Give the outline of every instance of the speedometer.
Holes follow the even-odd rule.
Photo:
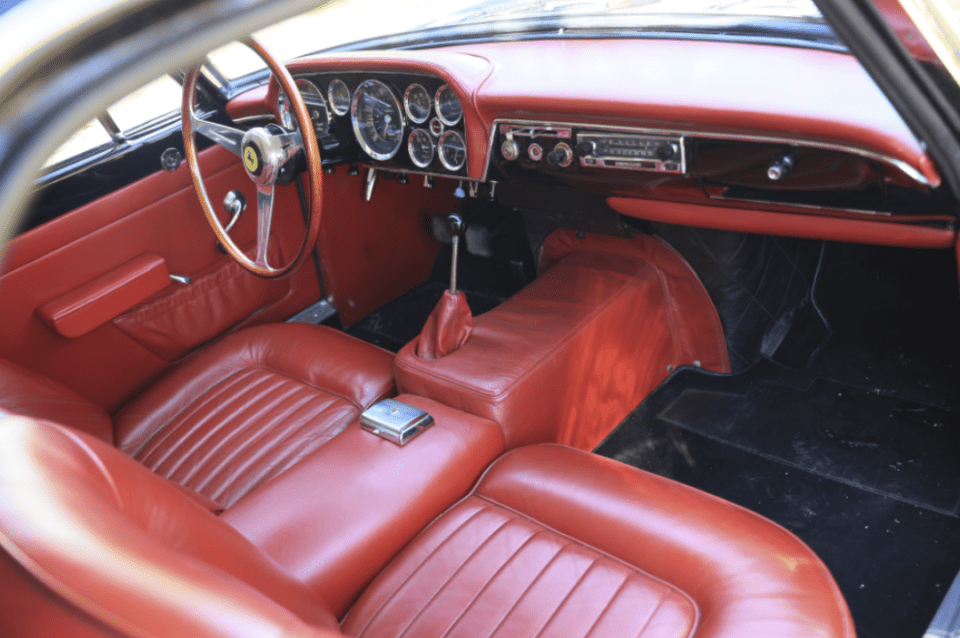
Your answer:
[[[369,156],[377,160],[389,160],[396,154],[403,142],[405,121],[399,102],[390,89],[384,83],[374,80],[368,80],[357,86],[351,106],[351,120],[358,143]]]
[[[438,152],[439,158],[444,167],[450,171],[454,172],[459,170],[464,166],[466,159],[466,144],[462,136],[457,131],[446,131],[440,138],[438,145]]]

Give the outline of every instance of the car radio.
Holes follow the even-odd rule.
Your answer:
[[[521,161],[528,164],[545,164],[551,167],[566,168],[576,162],[580,167],[590,168],[621,169],[685,174],[686,170],[686,153],[683,136],[654,134],[639,131],[602,129],[569,125],[508,123],[502,123],[499,128],[500,136],[500,156],[507,161]]]

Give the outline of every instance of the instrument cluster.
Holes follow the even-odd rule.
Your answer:
[[[327,72],[297,75],[296,82],[310,113],[322,152],[324,165],[355,162],[389,170],[429,174],[462,176],[467,174],[467,150],[462,101],[455,90],[439,78],[420,74],[376,72]],[[277,106],[282,126],[292,130],[297,127],[282,90]]]

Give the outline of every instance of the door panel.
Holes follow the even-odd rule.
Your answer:
[[[148,350],[109,320],[76,338],[63,337],[40,319],[37,308],[68,295],[128,263],[150,254],[162,257],[170,274],[195,277],[220,271],[230,262],[216,247],[216,241],[203,216],[185,164],[173,173],[162,171],[18,236],[6,250],[0,283],[0,356],[45,374],[111,411],[144,385],[164,372],[172,363]],[[281,320],[319,299],[316,271],[308,265],[290,278],[288,289],[277,293],[242,295],[243,291],[256,286],[235,285],[240,294],[222,299],[219,306],[234,304],[223,315],[243,325]],[[200,154],[210,198],[216,209],[229,189],[242,191],[251,204],[231,234],[239,246],[254,245],[256,194],[238,159],[218,146]],[[291,186],[276,189],[274,227],[277,243],[272,249],[289,260],[303,237],[304,226],[295,189]],[[165,288],[145,301],[146,306],[189,287],[171,281]],[[114,308],[118,315],[143,306]]]

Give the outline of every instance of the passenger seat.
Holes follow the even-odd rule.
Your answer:
[[[0,593],[0,625],[10,637],[45,635],[82,636],[300,637],[453,638],[461,636],[652,638],[693,636],[715,638],[845,637],[855,635],[848,609],[825,565],[802,542],[785,530],[749,511],[675,482],[587,453],[550,444],[514,449],[493,464],[471,493],[434,521],[373,581],[340,625],[316,591],[284,571],[238,532],[134,460],[98,439],[60,426],[0,413]]]

